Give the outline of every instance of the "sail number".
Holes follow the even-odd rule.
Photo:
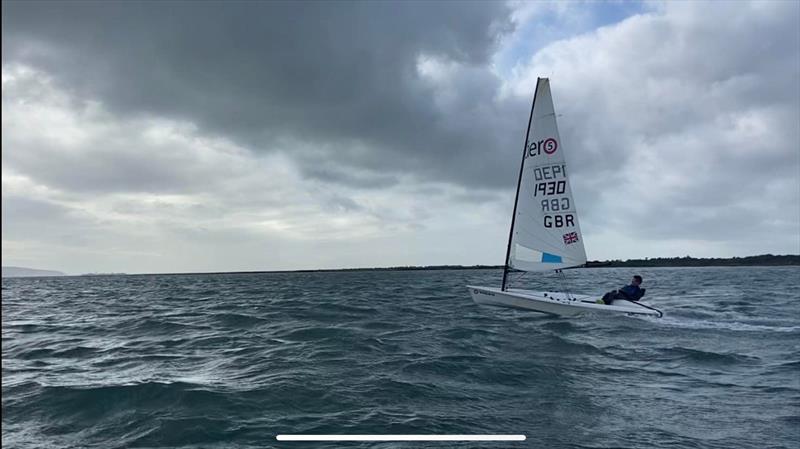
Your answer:
[[[548,195],[557,195],[564,194],[566,190],[566,181],[551,181],[549,182],[544,182],[536,183],[534,189],[534,196],[536,197],[541,193],[543,196]]]
[[[534,196],[565,195],[567,188],[567,179],[566,166],[562,164],[536,166],[533,171],[534,179]],[[543,227],[548,228],[575,227],[575,218],[573,214],[557,213],[568,211],[571,205],[569,195],[553,199],[542,199],[541,204],[542,212],[546,214],[543,217]],[[531,151],[530,156],[538,155],[540,149],[549,154],[555,151],[557,144],[553,139],[551,146],[552,151],[548,151],[547,142],[539,142],[535,143],[536,155]]]

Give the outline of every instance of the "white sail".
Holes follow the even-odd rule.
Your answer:
[[[525,271],[540,271],[582,265],[586,262],[586,254],[575,205],[571,191],[563,146],[558,132],[548,78],[539,78],[537,85],[523,162],[509,248],[508,267]]]
[[[571,316],[589,312],[602,314],[663,316],[661,310],[632,301],[617,301],[613,304],[597,303],[598,295],[577,295],[569,292],[535,291],[511,287],[508,282],[509,268],[524,271],[542,271],[583,265],[586,261],[586,255],[570,184],[563,146],[558,132],[548,79],[540,78],[537,83],[519,178],[501,287],[467,286],[476,304],[507,307],[565,316]]]

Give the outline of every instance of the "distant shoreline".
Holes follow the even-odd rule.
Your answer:
[[[800,266],[800,255],[761,255],[756,256],[725,258],[697,258],[687,257],[638,259],[603,261],[588,261],[585,268],[593,268],[636,267],[640,268],[657,267],[716,267],[789,266]],[[504,265],[434,265],[432,266],[408,266],[356,268],[319,269],[279,270],[238,271],[222,272],[152,273],[166,275],[202,275],[225,274],[263,274],[296,273],[342,272],[397,271],[452,270],[463,270],[502,269]]]
[[[584,268],[641,268],[664,267],[749,267],[800,266],[800,255],[766,255],[725,258],[694,258],[689,256],[669,258],[654,258],[604,261],[589,261],[585,264]],[[431,266],[408,266],[356,268],[312,269],[284,270],[228,271],[204,272],[145,273],[89,273],[77,275],[47,275],[34,277],[76,277],[112,276],[163,275],[203,275],[226,274],[262,274],[295,273],[346,272],[393,271],[456,270],[463,270],[502,269],[504,265],[433,265]],[[34,276],[10,276],[4,275],[4,278],[32,277]]]
[[[740,266],[791,266],[800,265],[800,255],[774,255],[769,254],[763,255],[742,257],[724,258],[694,258],[689,256],[668,258],[655,258],[603,261],[587,261],[586,268],[601,267],[696,267],[727,266],[731,267]]]

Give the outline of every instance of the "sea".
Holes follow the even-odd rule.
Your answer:
[[[2,279],[2,445],[6,448],[691,448],[800,448],[800,267],[711,267],[707,268],[601,268],[564,270],[564,280],[554,274],[529,274],[513,282],[519,287],[598,294],[625,285],[634,273],[644,276],[645,303],[664,311],[664,318],[590,315],[565,318],[474,304],[465,285],[500,286],[502,270],[440,270],[168,275],[129,275]],[[487,442],[302,442],[277,440],[278,434],[464,434],[525,435],[525,441]]]

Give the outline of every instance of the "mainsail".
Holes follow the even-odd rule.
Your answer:
[[[478,304],[507,307],[565,316],[572,316],[588,312],[609,314],[663,316],[660,310],[632,301],[618,301],[613,304],[597,304],[597,295],[574,295],[565,288],[562,292],[540,292],[518,288],[508,288],[507,278],[510,271],[545,271],[583,265],[586,261],[585,249],[569,181],[563,146],[558,132],[548,78],[538,78],[518,181],[501,288],[467,285],[473,300]]]
[[[541,271],[583,265],[586,261],[586,255],[569,181],[563,146],[557,129],[556,120],[548,79],[539,77],[536,88],[521,169],[506,261],[507,268],[525,271]]]

